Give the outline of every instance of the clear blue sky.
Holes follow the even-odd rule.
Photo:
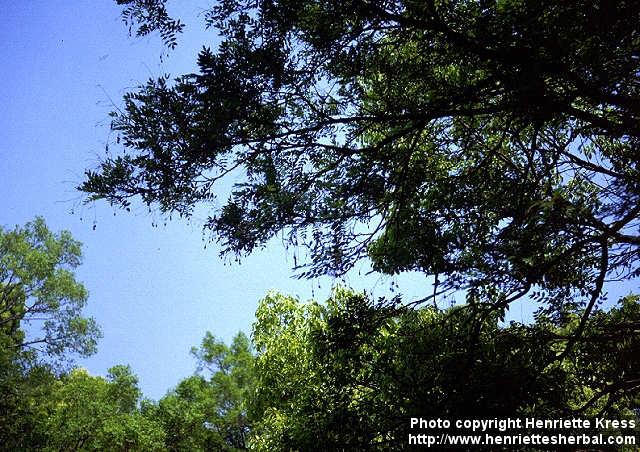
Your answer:
[[[103,203],[85,207],[74,187],[82,181],[84,168],[95,166],[109,137],[108,118],[112,100],[118,105],[125,89],[143,83],[147,78],[168,73],[177,75],[194,69],[196,51],[205,43],[215,45],[215,33],[204,31],[198,14],[208,5],[208,1],[170,2],[171,11],[189,25],[176,50],[160,64],[161,44],[157,36],[141,39],[129,38],[114,0],[45,0],[2,1],[0,64],[3,73],[0,85],[0,129],[3,133],[0,150],[0,224],[9,227],[26,222],[41,214],[53,230],[67,229],[84,244],[84,261],[77,274],[91,292],[87,312],[95,317],[104,332],[97,355],[77,363],[99,376],[116,363],[130,364],[138,376],[145,395],[157,399],[196,368],[189,354],[190,347],[199,343],[207,329],[228,341],[239,330],[249,331],[258,301],[270,288],[307,298],[327,295],[333,280],[300,281],[292,278],[292,264],[278,240],[238,264],[221,261],[216,246],[204,247],[201,227],[206,213],[198,214],[190,223],[173,220],[165,226],[140,206],[129,213],[114,210]],[[378,295],[386,294],[392,279],[360,278],[356,275],[346,282],[358,288],[375,288]],[[416,295],[429,286],[423,277],[395,279],[407,295]]]
[[[84,207],[74,187],[82,181],[84,169],[95,166],[109,136],[108,113],[126,90],[143,82],[149,77],[170,73],[176,75],[193,70],[196,52],[204,43],[215,46],[215,34],[203,30],[200,14],[209,4],[208,0],[172,1],[169,10],[189,26],[178,47],[162,64],[159,60],[162,49],[159,38],[129,39],[114,0],[0,0],[3,12],[0,30],[0,65],[2,72],[0,87],[0,186],[0,224],[7,226],[22,224],[41,214],[53,230],[68,229],[84,244],[84,262],[77,274],[91,292],[87,313],[95,317],[105,333],[96,356],[78,362],[93,374],[104,375],[110,366],[121,363],[130,364],[138,376],[145,395],[157,399],[196,368],[188,352],[191,346],[197,345],[207,330],[227,340],[240,330],[249,331],[258,300],[271,288],[307,299],[325,297],[334,281],[327,279],[309,281],[292,279],[291,262],[278,240],[238,264],[221,261],[215,246],[204,247],[201,228],[206,212],[201,212],[190,222],[173,221],[164,226],[161,219],[150,216],[142,206],[129,213],[115,211],[103,203]],[[357,271],[345,282],[356,288],[374,290],[375,295],[387,295],[392,279],[375,276],[360,277]],[[417,274],[393,279],[408,298],[419,295],[429,288],[427,280]],[[515,306],[510,317],[516,320],[530,319],[530,309]],[[635,286],[630,284],[613,291],[626,292]]]

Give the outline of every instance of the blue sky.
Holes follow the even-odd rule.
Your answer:
[[[215,45],[215,34],[203,30],[200,14],[208,2],[172,2],[170,11],[187,23],[188,28],[177,49],[160,63],[162,47],[158,37],[130,39],[113,0],[1,1],[3,16],[0,31],[0,66],[3,72],[0,87],[0,128],[3,132],[0,148],[0,225],[12,227],[42,215],[52,230],[67,229],[84,244],[84,262],[76,274],[91,292],[87,312],[96,318],[104,333],[97,355],[77,362],[94,374],[105,375],[108,368],[119,363],[130,364],[138,376],[145,395],[156,399],[196,369],[189,348],[199,343],[207,329],[228,341],[239,330],[249,331],[257,302],[272,288],[304,298],[325,296],[334,282],[328,279],[310,281],[292,279],[292,262],[278,240],[238,264],[219,259],[217,247],[211,244],[204,249],[202,226],[206,213],[200,210],[190,222],[174,220],[166,224],[139,205],[130,213],[115,210],[102,203],[82,206],[82,196],[74,188],[82,181],[84,168],[95,167],[109,137],[109,112],[114,101],[118,105],[125,90],[165,73],[178,74],[193,70],[196,52],[205,43]],[[360,278],[356,276],[346,281],[354,287],[374,289],[379,296],[387,292],[392,280],[378,277]],[[407,295],[416,295],[429,286],[423,276],[395,279]]]
[[[84,205],[75,187],[82,181],[84,168],[95,167],[109,137],[109,112],[129,88],[166,73],[177,75],[194,69],[196,51],[204,44],[215,45],[215,34],[203,30],[200,14],[209,1],[170,2],[170,11],[187,23],[187,32],[180,38],[179,47],[160,63],[162,48],[159,38],[130,39],[113,0],[55,0],[0,1],[3,12],[0,40],[0,65],[3,74],[0,89],[0,128],[3,132],[0,148],[0,224],[10,227],[42,214],[52,230],[69,229],[84,245],[84,262],[77,274],[91,292],[87,313],[95,317],[104,332],[97,355],[78,362],[94,374],[105,375],[108,368],[119,363],[130,364],[138,376],[145,395],[156,399],[196,369],[188,350],[199,343],[207,329],[228,341],[239,330],[249,331],[258,301],[271,288],[303,298],[325,298],[335,280],[323,279],[310,281],[292,279],[292,261],[277,239],[239,264],[219,259],[217,246],[210,244],[204,249],[202,226],[207,211],[200,209],[191,221],[165,222],[139,205],[129,213],[114,210],[103,203]],[[400,278],[360,277],[367,269],[361,267],[345,282],[356,288],[373,290],[375,295],[388,294],[392,280],[407,297],[416,297],[429,288],[428,280],[419,275],[406,275]],[[530,307],[514,306],[510,317],[516,320],[530,319]],[[625,293],[637,284],[631,283],[610,292]]]

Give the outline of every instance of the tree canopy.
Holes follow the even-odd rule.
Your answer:
[[[496,315],[485,320],[477,332],[468,306],[456,306],[444,311],[430,306],[417,309],[380,308],[363,294],[340,288],[324,303],[308,303],[274,292],[263,299],[258,307],[253,333],[256,349],[256,390],[251,403],[254,421],[250,446],[256,450],[413,450],[406,444],[410,418],[441,419],[495,419],[533,417],[544,419],[609,416],[622,419],[637,419],[640,396],[638,389],[640,342],[632,327],[621,334],[620,321],[630,327],[640,319],[639,297],[627,297],[608,313],[598,313],[598,328],[587,328],[585,336],[591,340],[581,342],[561,360],[556,359],[561,339],[581,317],[582,311],[575,311],[561,324],[543,315],[532,324],[500,325]],[[633,375],[633,383],[620,383],[617,375]],[[602,333],[617,335],[617,341],[601,341]]]
[[[202,374],[186,378],[157,403],[142,398],[137,378],[129,366],[117,365],[110,368],[106,377],[92,376],[84,369],[71,366],[76,356],[88,356],[95,353],[100,332],[94,320],[81,314],[88,296],[84,285],[76,280],[74,272],[81,262],[81,244],[67,231],[56,233],[49,230],[43,218],[38,217],[31,222],[13,229],[0,228],[0,450],[245,450],[249,431],[249,423],[246,406],[254,387],[253,367],[254,355],[250,340],[240,332],[228,347],[208,332],[199,348],[193,348],[192,353],[199,363]]]
[[[360,259],[370,257],[375,270],[390,274],[414,269],[435,278],[435,294],[466,288],[471,297],[502,313],[512,301],[525,296],[544,300],[556,313],[573,303],[587,307],[579,332],[602,298],[604,281],[638,277],[639,162],[639,2],[565,1],[561,2],[487,1],[262,1],[238,0],[216,3],[204,14],[206,25],[222,36],[217,48],[204,47],[197,56],[198,72],[152,80],[125,95],[123,109],[114,111],[112,124],[122,151],[105,157],[99,168],[88,170],[81,188],[91,200],[103,199],[126,208],[134,197],[164,212],[189,215],[196,204],[205,202],[212,210],[206,227],[228,252],[248,253],[280,232],[294,245],[307,245],[308,257],[300,265],[301,275],[344,274]],[[156,29],[174,36],[181,30],[150,19],[165,2],[124,1],[143,33]],[[218,179],[241,171],[245,176],[219,208],[215,208]]]
[[[199,347],[192,348],[192,355],[198,359],[200,373],[183,380],[156,404],[150,404],[143,408],[146,416],[160,422],[166,434],[165,448],[170,451],[197,450],[235,451],[247,449],[250,430],[250,421],[247,414],[247,404],[252,400],[254,385],[254,356],[249,339],[242,332],[235,336],[229,346],[207,332]]]
[[[43,219],[38,217],[25,225],[9,229],[0,227],[0,443],[8,449],[23,450],[41,442],[44,433],[37,425],[42,418],[44,402],[51,397],[50,387],[57,373],[65,372],[76,356],[89,356],[95,352],[100,332],[93,318],[83,316],[82,310],[86,304],[88,295],[84,285],[76,280],[74,272],[81,262],[81,244],[67,231],[56,233],[50,231]]]
[[[293,298],[272,294],[259,307],[254,331],[255,359],[245,337],[230,348],[208,335],[195,355],[212,370],[210,377],[196,376],[182,382],[167,398],[144,408],[162,421],[169,448],[252,448],[274,450],[350,447],[383,449],[405,437],[409,416],[594,416],[637,417],[640,382],[638,355],[638,296],[630,295],[601,311],[607,282],[628,281],[640,276],[640,3],[634,1],[410,0],[226,0],[213,4],[202,14],[206,27],[221,38],[204,44],[194,73],[154,78],[127,93],[112,114],[113,141],[98,168],[89,169],[80,188],[91,202],[102,199],[127,209],[136,198],[168,215],[190,216],[199,203],[211,209],[205,228],[227,253],[248,254],[280,233],[288,244],[306,250],[296,266],[300,276],[343,275],[362,259],[369,259],[374,270],[388,275],[414,270],[432,278],[434,290],[409,306],[400,299],[372,301],[365,296],[338,289],[327,303],[303,305]],[[168,48],[178,51],[183,24],[170,16],[165,0],[117,0],[132,34],[143,35],[158,31]],[[541,304],[531,325],[503,323],[508,306],[522,297]],[[462,289],[467,304],[446,310],[424,304]],[[226,194],[226,179],[235,181],[230,195]]]
[[[128,366],[113,366],[105,379],[78,368],[57,376],[44,367],[32,367],[12,389],[20,389],[21,405],[11,413],[0,411],[0,439],[7,450],[156,450],[160,451],[319,450],[404,450],[411,417],[483,419],[532,417],[542,419],[603,417],[638,421],[640,340],[636,331],[640,318],[640,303],[637,296],[624,297],[614,309],[596,314],[597,321],[585,328],[584,339],[558,360],[559,346],[584,314],[578,309],[560,320],[541,314],[533,324],[501,324],[495,313],[477,327],[471,305],[457,306],[442,311],[431,306],[412,309],[391,304],[382,307],[365,295],[337,287],[326,302],[303,301],[272,291],[259,304],[250,340],[241,332],[227,345],[208,332],[192,353],[199,363],[198,373],[184,379],[157,402],[142,400],[137,378]],[[638,432],[609,429],[606,434],[628,434]]]
[[[3,349],[18,352],[26,352],[35,358],[42,357],[68,359],[75,353],[85,357],[95,352],[97,340],[100,336],[100,332],[93,318],[82,317],[82,310],[86,304],[88,295],[84,286],[76,280],[73,272],[81,262],[81,244],[67,231],[56,233],[51,232],[42,218],[38,217],[33,221],[12,230],[6,230],[0,226],[0,343]]]
[[[95,450],[125,451],[130,450],[164,450],[165,433],[157,419],[147,417],[139,410],[140,392],[137,379],[129,367],[120,365],[110,368],[107,378],[92,376],[84,369],[76,368],[59,376],[55,376],[42,367],[30,371],[22,382],[22,409],[16,412],[12,419],[2,419],[0,434],[2,441],[2,450],[76,450],[80,451]]]

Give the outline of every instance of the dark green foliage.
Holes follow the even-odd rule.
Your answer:
[[[388,308],[386,316],[363,295],[340,289],[323,305],[315,303],[303,304],[292,298],[273,293],[263,300],[258,310],[254,334],[259,353],[256,362],[258,382],[253,405],[256,422],[251,443],[256,450],[394,450],[406,448],[410,417],[430,419],[485,419],[527,417],[546,419],[581,417],[637,418],[640,400],[639,370],[640,342],[637,333],[629,333],[615,342],[604,340],[603,335],[636,327],[640,319],[638,297],[625,298],[612,312],[598,314],[599,327],[585,332],[586,339],[564,358],[557,358],[559,343],[569,325],[579,320],[581,312],[575,312],[561,325],[541,316],[535,324],[500,326],[494,316],[479,322],[469,305],[438,311],[432,308],[409,310]],[[616,375],[627,374],[628,384],[601,385],[602,380],[617,379]]]
[[[114,113],[113,125],[124,148],[121,156],[106,159],[80,186],[92,200],[103,198],[126,207],[135,196],[163,211],[189,215],[196,203],[212,201],[216,194],[214,183],[236,169],[247,176],[221,208],[213,211],[207,227],[229,252],[248,253],[281,231],[288,232],[289,243],[307,245],[311,257],[303,275],[342,274],[362,257],[370,257],[376,270],[390,274],[414,269],[439,278],[441,290],[473,289],[479,301],[491,301],[497,311],[534,290],[555,307],[571,301],[587,306],[587,317],[597,305],[605,276],[624,280],[638,275],[639,156],[639,2],[529,2],[514,0],[474,1],[232,1],[216,3],[205,16],[208,25],[219,30],[224,40],[215,51],[204,47],[198,56],[198,73],[151,81],[125,96],[123,111]],[[143,5],[149,14],[164,10],[163,1]],[[136,18],[144,27],[159,27],[143,15]],[[490,289],[501,296],[484,296]]]
[[[52,385],[55,377],[47,366],[34,366],[30,363],[25,369],[25,363],[16,361],[15,354],[10,360],[4,352],[0,354],[0,409],[0,450],[13,451],[33,450],[44,447],[47,443],[48,437],[46,433],[41,427],[47,415],[44,406],[47,401],[51,399]]]
[[[145,36],[155,31],[159,32],[164,44],[171,49],[175,48],[177,44],[176,38],[177,34],[181,33],[184,26],[179,20],[175,20],[170,17],[164,5],[164,0],[116,0],[116,4],[124,6],[122,17],[124,22],[129,28],[129,33],[133,34],[136,25],[135,36]]]

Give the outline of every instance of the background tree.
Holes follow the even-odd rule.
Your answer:
[[[345,289],[337,289],[325,304],[313,303],[304,304],[293,298],[272,292],[260,304],[253,332],[258,353],[256,361],[257,389],[251,405],[255,422],[251,444],[255,450],[385,450],[407,447],[410,417],[457,419],[596,417],[606,412],[611,416],[637,420],[640,392],[636,386],[614,383],[600,387],[602,380],[616,381],[614,374],[629,373],[637,379],[640,341],[632,330],[640,318],[638,297],[625,298],[612,312],[598,314],[600,331],[587,330],[584,335],[595,341],[582,341],[561,362],[555,359],[560,340],[573,323],[578,322],[582,313],[576,311],[561,324],[541,315],[533,325],[513,324],[500,326],[495,315],[486,319],[475,342],[470,308],[466,306],[440,311],[431,307],[411,310],[386,307],[387,313],[365,296]],[[616,341],[601,341],[602,331],[616,335],[627,328],[627,332]]]
[[[229,346],[216,338],[208,331],[200,346],[192,349],[192,353],[198,360],[201,374],[190,377],[182,381],[156,404],[147,405],[143,411],[149,418],[160,421],[166,434],[166,446],[168,450],[175,451],[189,450],[198,451],[229,451],[246,450],[250,427],[250,422],[247,415],[247,405],[251,400],[254,386],[253,353],[251,343],[243,333],[236,335]]]
[[[68,231],[54,233],[49,230],[41,217],[11,231],[0,227],[0,441],[7,449],[24,450],[44,444],[45,438],[43,431],[36,428],[43,416],[43,403],[50,397],[51,385],[55,379],[54,373],[64,369],[63,364],[72,362],[75,353],[85,357],[94,353],[100,332],[94,320],[83,316],[81,311],[87,300],[87,290],[76,280],[73,272],[81,260],[80,243],[74,240]]]
[[[67,230],[56,234],[48,229],[43,219],[39,217],[22,227],[7,231],[0,227],[0,341],[3,352],[25,352],[34,357],[70,359],[73,352],[85,357],[95,352],[100,332],[94,320],[80,315],[87,300],[87,292],[83,285],[76,280],[73,272],[81,262],[81,245]]]
[[[48,366],[30,366],[26,370],[20,362],[15,362],[15,356],[10,356],[2,349],[0,368],[0,450],[13,451],[36,450],[44,448],[47,444],[48,436],[46,431],[41,427],[47,415],[46,406],[51,396],[52,386],[56,378]]]
[[[138,409],[141,393],[137,386],[137,379],[128,366],[115,366],[109,370],[107,378],[90,376],[84,369],[75,369],[55,382],[51,394],[39,402],[46,404],[45,416],[40,419],[40,426],[46,439],[44,450],[163,450],[164,436],[160,423],[141,414]]]

